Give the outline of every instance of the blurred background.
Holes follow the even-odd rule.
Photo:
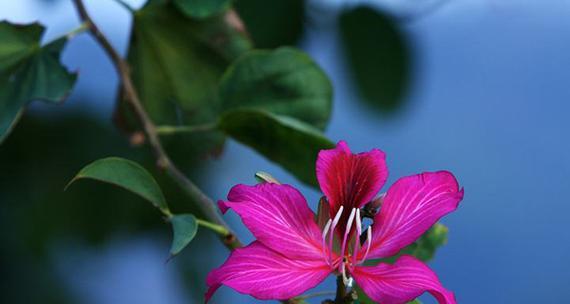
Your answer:
[[[449,228],[449,243],[439,250],[431,265],[447,288],[455,292],[460,303],[554,303],[566,300],[570,295],[567,285],[570,280],[570,236],[568,232],[570,205],[565,194],[570,187],[570,142],[568,138],[570,106],[570,2],[559,0],[542,1],[522,0],[379,0],[375,1],[279,0],[236,0],[235,4],[259,48],[295,44],[310,54],[332,78],[335,98],[332,118],[325,134],[334,141],[345,139],[356,152],[378,147],[387,153],[390,172],[389,185],[400,177],[424,171],[446,169],[455,173],[466,192],[459,210],[442,220]],[[116,74],[108,59],[90,37],[83,34],[70,43],[63,54],[63,61],[70,69],[79,71],[79,82],[63,107],[33,104],[11,136],[0,147],[0,298],[2,303],[202,303],[206,272],[224,262],[228,252],[209,231],[202,230],[195,241],[179,256],[166,264],[171,231],[152,207],[135,196],[106,185],[84,182],[63,193],[64,184],[84,165],[103,156],[117,155],[142,162],[152,169],[152,160],[144,148],[132,148],[111,122],[118,85]],[[320,195],[250,149],[230,140],[219,158],[188,162],[187,170],[213,199],[224,198],[231,186],[238,183],[254,183],[253,174],[261,169],[270,172],[281,181],[299,186],[314,208]],[[24,24],[38,20],[47,26],[46,41],[74,29],[79,23],[69,0],[1,0],[0,19]],[[130,15],[112,0],[90,0],[86,4],[100,26],[122,52],[126,52],[130,28]],[[189,210],[189,203],[168,180],[159,179],[174,210]],[[253,299],[222,287],[212,303],[258,303]],[[234,214],[225,216],[245,242],[253,240]],[[334,282],[330,279],[317,290],[334,290]],[[127,2],[138,8],[143,0]],[[424,303],[434,303],[427,296]]]

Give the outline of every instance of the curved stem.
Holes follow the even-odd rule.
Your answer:
[[[82,21],[87,25],[91,34],[104,50],[110,58],[118,72],[126,99],[132,108],[142,127],[157,161],[157,165],[167,173],[197,204],[207,219],[212,222],[225,228],[229,233],[225,236],[220,237],[228,249],[231,249],[243,246],[218,212],[214,202],[206,195],[174,165],[162,145],[155,126],[144,108],[132,81],[127,63],[119,54],[106,37],[92,20],[87,11],[82,0],[72,0]]]
[[[224,227],[220,225],[214,224],[208,221],[203,220],[199,219],[196,219],[196,221],[198,225],[209,229],[217,233],[222,236],[226,237],[229,233],[229,231]]]

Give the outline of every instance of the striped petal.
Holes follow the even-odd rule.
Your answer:
[[[341,206],[344,206],[344,210],[350,210],[361,207],[373,198],[378,192],[384,184],[388,175],[384,152],[376,149],[364,153],[354,154],[351,152],[348,146],[344,141],[340,141],[335,149],[325,150],[320,151],[318,157],[316,167],[317,176],[319,183],[321,189],[327,198],[330,205],[330,217],[333,218]],[[345,225],[348,218],[349,212],[345,212],[340,221],[340,235],[344,234]]]
[[[401,249],[415,241],[443,216],[455,210],[463,197],[463,189],[459,189],[458,182],[450,172],[444,171],[427,173],[401,178],[389,189],[383,201],[380,211],[374,218],[372,242],[369,258],[380,258],[394,255]]]
[[[382,263],[376,266],[368,267],[355,267],[352,274],[356,282],[371,299],[382,304],[403,304],[413,300],[421,295],[425,292],[428,292],[434,296],[440,304],[455,304],[456,301],[453,293],[445,289],[442,285],[434,272],[428,268],[425,264],[411,256],[402,256],[392,265]]]
[[[254,186],[238,185],[232,188],[228,195],[228,201],[220,201],[219,206],[224,213],[229,207],[240,216],[243,222],[258,240],[266,246],[290,258],[297,258],[324,259],[322,236],[321,232],[314,219],[315,215],[309,208],[305,199],[299,191],[290,186],[271,183],[263,183]]]
[[[241,293],[250,295],[260,300],[282,300],[295,297],[314,287],[324,280],[331,273],[331,269],[322,259],[316,260],[305,259],[301,260],[288,258],[270,249],[257,240],[247,247],[234,250],[226,262],[220,267],[210,272],[207,278],[207,284],[209,288],[205,295],[206,303],[221,285],[226,285]]]

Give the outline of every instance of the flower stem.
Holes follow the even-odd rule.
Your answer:
[[[336,293],[335,304],[345,304],[344,299],[346,296],[346,287],[344,283],[343,279],[341,275],[337,276],[337,288]]]
[[[229,235],[230,233],[226,228],[220,225],[215,224],[205,220],[199,219],[196,220],[196,221],[198,225],[209,229],[219,234],[220,235],[225,237]]]

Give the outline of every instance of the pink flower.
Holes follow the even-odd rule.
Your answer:
[[[293,298],[316,286],[332,273],[342,275],[346,283],[350,283],[353,278],[370,298],[384,304],[406,303],[426,292],[431,293],[440,303],[451,304],[456,303],[453,293],[443,287],[435,274],[422,262],[411,256],[402,256],[392,265],[383,263],[373,266],[362,266],[365,260],[389,257],[397,253],[404,247],[412,243],[443,216],[456,209],[463,195],[454,176],[446,171],[424,173],[399,179],[385,194],[380,212],[376,214],[371,225],[363,232],[360,209],[376,195],[386,181],[388,174],[383,151],[375,149],[366,153],[352,154],[345,142],[340,141],[335,149],[320,151],[317,162],[317,176],[320,186],[328,201],[330,218],[323,227],[319,227],[305,199],[299,191],[288,185],[265,183],[254,186],[237,185],[230,190],[227,201],[220,201],[219,205],[224,213],[230,208],[234,210],[257,239],[246,247],[234,250],[224,264],[210,273],[207,278],[208,290],[206,294],[206,302],[222,284],[261,300]],[[361,243],[361,234],[365,240]]]

